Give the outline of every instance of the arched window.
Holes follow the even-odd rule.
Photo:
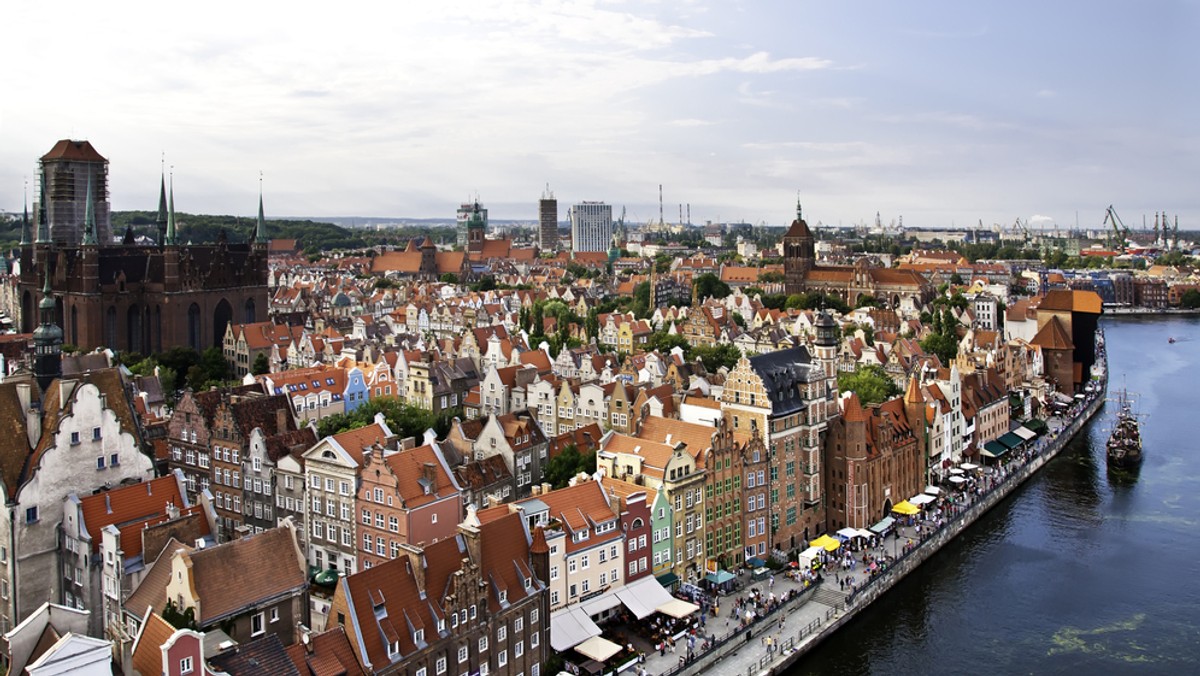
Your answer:
[[[142,353],[142,320],[140,307],[136,305],[131,305],[127,311],[127,348],[130,352],[137,353]]]
[[[105,345],[111,346],[117,346],[117,314],[115,306],[109,306],[106,312],[104,330]]]
[[[194,350],[199,351],[202,349],[201,342],[201,312],[198,304],[192,303],[188,310],[188,345]]]
[[[244,323],[256,323],[256,308],[254,300],[252,299],[247,299],[244,305]]]

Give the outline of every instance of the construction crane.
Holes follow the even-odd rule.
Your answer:
[[[1122,221],[1112,205],[1109,205],[1106,211],[1106,215],[1103,224],[1107,226],[1111,225],[1111,232],[1109,236],[1109,244],[1111,249],[1123,248],[1130,235],[1129,229]]]

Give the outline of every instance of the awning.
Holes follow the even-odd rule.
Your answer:
[[[961,469],[969,471],[978,469],[980,467],[977,465],[969,462],[965,462],[960,465]]]
[[[986,457],[997,458],[1001,457],[1009,451],[1010,449],[997,441],[988,441],[985,445],[980,454]]]
[[[1037,434],[1031,430],[1023,426],[1011,431],[1026,441],[1031,439],[1036,438]]]
[[[953,476],[949,478],[950,482],[957,484],[965,483],[967,481],[964,477],[958,476]]]
[[[1044,434],[1048,429],[1046,422],[1041,419],[1033,418],[1026,422],[1025,422],[1023,426],[1039,434]]]
[[[615,590],[604,593],[600,596],[580,602],[579,605],[589,616],[594,616],[621,605],[621,600],[618,598]]]
[[[719,570],[714,573],[710,573],[706,575],[706,580],[713,584],[723,584],[734,579],[736,577],[731,573],[724,570]]]
[[[940,495],[942,489],[931,485],[927,485],[923,492],[935,496]]]
[[[834,551],[840,547],[841,543],[827,534],[823,534],[822,536],[810,542],[810,546],[821,547],[828,551]]]
[[[762,559],[758,557],[753,557],[747,560],[747,566],[754,568],[764,567],[766,562]]]
[[[1015,448],[1025,441],[1022,438],[1010,431],[1001,436],[997,441],[1010,449]]]
[[[594,636],[575,646],[574,650],[582,655],[600,662],[605,662],[621,651],[621,646],[600,636]]]
[[[874,535],[871,531],[863,529],[858,529],[859,537],[866,538],[868,539],[874,536]]]
[[[616,595],[621,601],[639,620],[648,617],[657,611],[658,606],[671,600],[671,596],[655,578],[646,577],[626,585],[616,591]]]
[[[915,505],[921,505],[929,503],[934,501],[936,499],[932,496],[927,494],[922,493],[908,499],[908,502]]]
[[[920,512],[920,509],[916,506],[907,501],[902,501],[893,507],[892,511],[904,515],[914,515]]]
[[[837,531],[837,535],[843,537],[847,539],[852,539],[860,536],[860,535],[857,529],[847,527],[841,529]]]
[[[870,528],[871,531],[881,534],[882,533],[892,526],[895,521],[894,517],[887,516]]]
[[[668,587],[675,584],[679,579],[675,573],[672,572],[668,572],[655,577],[661,586]]]
[[[551,614],[551,644],[555,651],[563,651],[568,650],[594,636],[598,636],[603,632],[579,606],[572,606]]]
[[[961,468],[955,467],[957,468],[952,468],[949,470],[949,474],[954,475],[959,475],[964,473],[964,470]]]
[[[679,599],[674,598],[658,607],[657,611],[677,619],[681,619],[690,615],[699,610],[699,606],[695,604]]]

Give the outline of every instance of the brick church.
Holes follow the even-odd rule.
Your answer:
[[[817,264],[814,237],[805,220],[798,201],[796,218],[782,239],[784,261],[785,291],[789,294],[817,292],[838,297],[854,308],[863,296],[872,296],[891,308],[899,307],[904,299],[918,300],[923,303],[932,299],[935,289],[923,275],[916,271],[871,267],[865,258],[861,258],[851,266],[825,266]]]
[[[36,235],[27,213],[23,219],[15,302],[20,332],[30,333],[37,324],[36,310],[43,300],[46,274],[57,326],[63,328],[63,342],[87,351],[98,346],[147,354],[182,345],[198,350],[221,345],[227,324],[264,321],[268,310],[267,245],[261,195],[256,229],[249,243],[231,243],[222,231],[215,244],[181,244],[177,238],[172,189],[169,195],[165,180],[161,183],[155,243],[138,243],[130,227],[118,244],[110,233],[107,179],[108,162],[87,141],[61,140],[39,161],[39,200],[35,205]]]

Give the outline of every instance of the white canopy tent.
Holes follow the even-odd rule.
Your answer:
[[[672,598],[670,601],[657,608],[657,611],[678,619],[686,617],[699,610],[699,606],[684,600]]]
[[[973,463],[965,462],[960,465],[961,469],[968,471],[976,470],[980,467]]]
[[[874,533],[868,530],[864,529],[858,529],[859,537],[867,538],[868,539],[874,536]]]
[[[934,501],[935,499],[933,496],[923,493],[908,499],[908,502],[915,505],[921,505],[929,503]]]
[[[844,537],[848,539],[852,539],[857,537],[861,537],[860,532],[856,529],[847,527],[841,529],[837,531],[837,535]]]
[[[923,492],[932,495],[936,496],[941,494],[941,489],[931,485],[925,487]]]
[[[621,651],[621,646],[600,636],[594,636],[575,646],[574,650],[588,658],[593,659],[599,662],[604,662],[612,657]]]
[[[602,631],[580,606],[572,606],[556,612],[551,615],[551,634],[550,638],[552,647],[559,652],[568,650],[592,637],[599,637]]]
[[[966,479],[960,476],[953,476],[948,479],[953,483],[958,484],[965,483]]]

